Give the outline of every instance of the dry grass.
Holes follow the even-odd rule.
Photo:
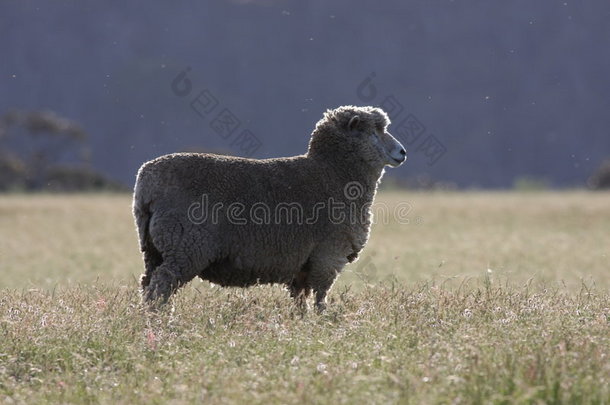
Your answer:
[[[282,288],[222,289],[195,281],[177,296],[173,310],[152,317],[139,310],[135,279],[142,269],[127,195],[49,196],[3,196],[0,203],[0,403],[180,403],[205,401],[211,403],[320,403],[610,403],[610,194],[560,193],[383,194],[379,200],[391,207],[403,200],[411,203],[410,224],[380,223],[375,226],[371,240],[361,260],[348,268],[331,294],[328,313],[298,317]]]

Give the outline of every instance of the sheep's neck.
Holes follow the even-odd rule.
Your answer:
[[[372,203],[376,193],[377,186],[383,175],[384,171],[383,167],[379,168],[372,167],[364,162],[352,161],[345,159],[339,159],[335,156],[328,158],[321,156],[309,156],[309,158],[316,159],[322,159],[327,166],[330,166],[331,171],[335,173],[337,177],[340,181],[346,183],[342,186],[347,188],[349,183],[357,183],[361,188],[357,198],[353,200],[362,204]]]

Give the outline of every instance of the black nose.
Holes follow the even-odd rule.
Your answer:
[[[406,156],[406,152],[405,149],[401,149],[400,152],[400,154],[404,156],[405,154]]]

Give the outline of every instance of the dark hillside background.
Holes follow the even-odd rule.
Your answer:
[[[375,104],[394,105],[395,123],[415,118],[426,131],[407,148],[409,162],[389,175],[405,179],[424,174],[463,187],[510,187],[521,177],[542,179],[557,187],[583,186],[590,175],[610,153],[610,3],[603,1],[521,1],[499,2],[477,1],[241,1],[172,2],[158,1],[40,1],[3,1],[0,5],[0,115],[12,110],[50,110],[79,124],[89,135],[90,165],[112,178],[131,186],[140,163],[164,153],[188,150],[208,150],[262,158],[304,153],[312,128],[325,109],[345,104]],[[445,151],[434,163],[420,145],[432,134]],[[218,129],[218,113],[240,122],[234,132]],[[171,86],[173,81],[187,67],[191,88]],[[199,105],[215,109],[200,117],[189,105],[198,96]],[[360,85],[373,74],[372,82]]]

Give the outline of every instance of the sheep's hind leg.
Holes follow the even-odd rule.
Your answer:
[[[157,309],[166,304],[171,296],[181,287],[193,279],[196,273],[189,271],[188,267],[175,261],[165,260],[160,266],[155,269],[150,277],[150,281],[143,291],[143,296],[144,302],[148,305],[150,309]]]
[[[203,260],[204,256],[200,248],[195,242],[197,236],[192,229],[186,227],[181,221],[180,216],[165,215],[151,220],[150,231],[150,244],[155,247],[161,258],[161,263],[150,273],[145,274],[142,281],[143,291],[143,301],[151,309],[157,309],[163,306],[178,289],[193,279],[197,274],[196,267],[208,263]]]
[[[143,252],[143,260],[145,265],[145,269],[144,273],[140,277],[140,285],[143,294],[150,283],[152,275],[156,268],[160,266],[163,262],[162,256],[155,248],[151,246],[147,246]]]
[[[149,278],[149,282],[147,286],[143,288],[143,299],[150,309],[157,309],[165,305],[173,293],[178,289],[180,277],[176,274],[175,270],[170,267],[168,263],[164,263],[153,271]]]

